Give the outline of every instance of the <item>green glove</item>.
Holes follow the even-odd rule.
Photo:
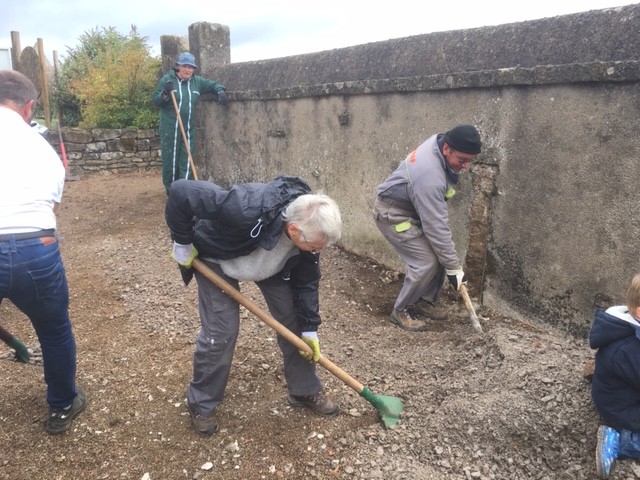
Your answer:
[[[309,332],[302,332],[301,338],[305,343],[311,347],[313,353],[309,353],[303,350],[299,350],[300,355],[304,357],[308,361],[318,362],[321,355],[318,335],[314,330]]]
[[[197,257],[198,253],[197,249],[192,244],[184,245],[174,242],[173,249],[171,253],[171,258],[177,262],[181,266],[187,268],[191,268],[193,260]]]
[[[29,363],[30,356],[28,351],[25,345],[19,340],[15,337],[12,337],[10,345],[15,351],[16,357],[17,360],[23,363]]]

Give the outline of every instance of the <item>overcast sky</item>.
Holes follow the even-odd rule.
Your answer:
[[[306,2],[299,0],[239,0],[224,2],[201,0],[139,2],[135,0],[63,0],[7,0],[0,4],[0,48],[11,48],[11,31],[20,32],[21,47],[35,46],[38,38],[42,38],[46,55],[51,59],[54,49],[63,61],[68,48],[78,47],[81,34],[91,30],[112,27],[125,36],[135,24],[140,35],[148,38],[154,54],[159,55],[160,35],[188,35],[188,26],[197,22],[208,22],[226,25],[230,28],[232,62],[265,59],[319,51],[420,34],[501,24],[632,4],[637,2],[621,0],[537,0],[522,2],[507,2],[503,0],[469,0],[432,2],[421,0],[380,2],[352,0],[321,0],[317,2]]]

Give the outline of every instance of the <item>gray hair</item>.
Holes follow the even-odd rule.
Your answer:
[[[320,241],[324,242],[328,246],[333,244],[340,240],[342,229],[341,215],[337,203],[325,194],[306,194],[298,197],[291,203],[286,208],[283,213],[283,217],[286,222],[290,224],[296,224],[300,230],[304,233],[306,239],[311,242]]]
[[[38,96],[38,92],[30,79],[23,74],[19,72],[11,70],[0,70],[0,104],[4,104],[11,102],[21,106],[32,100],[36,100]]]

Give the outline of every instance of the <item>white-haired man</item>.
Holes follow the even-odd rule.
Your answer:
[[[210,182],[179,180],[172,184],[166,208],[166,219],[174,243],[172,255],[180,266],[186,285],[192,276],[191,264],[196,256],[231,285],[238,289],[239,281],[255,281],[263,294],[270,312],[284,326],[301,337],[313,349],[313,355],[301,352],[282,338],[277,339],[283,356],[285,377],[289,394],[288,401],[294,406],[305,407],[320,415],[332,416],[339,413],[339,407],[321,393],[323,386],[316,372],[316,363],[321,356],[317,331],[320,324],[318,287],[320,279],[319,252],[340,239],[342,224],[338,205],[326,195],[311,193],[310,187],[300,178],[280,176],[268,183],[238,184],[226,190]],[[198,287],[201,329],[196,340],[192,379],[187,389],[187,403],[194,429],[201,434],[210,435],[217,431],[216,410],[223,400],[239,329],[239,305],[199,272],[195,272]]]

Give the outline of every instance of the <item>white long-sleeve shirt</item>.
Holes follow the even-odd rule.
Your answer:
[[[0,105],[0,202],[0,234],[29,232],[56,227],[56,219],[53,209],[55,204],[60,203],[64,186],[65,174],[64,166],[53,147],[16,112]]]

